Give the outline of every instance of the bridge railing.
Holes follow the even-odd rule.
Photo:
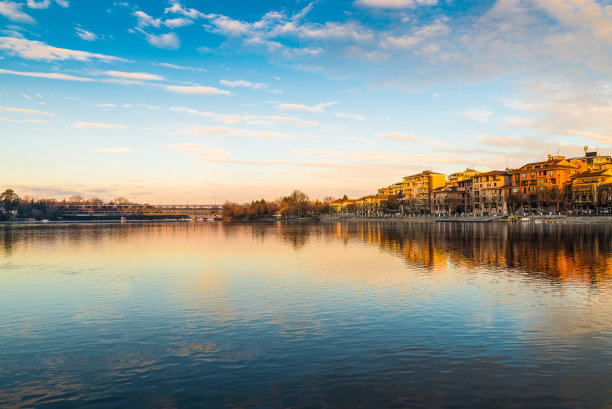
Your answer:
[[[160,205],[138,204],[69,204],[71,205],[60,206],[58,210],[60,214],[66,216],[75,215],[73,216],[84,215],[118,215],[122,216],[127,215],[183,215],[190,216],[220,214],[222,211],[222,205]]]

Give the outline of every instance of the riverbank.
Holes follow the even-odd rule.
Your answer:
[[[532,223],[551,223],[574,224],[612,224],[612,215],[581,215],[577,216],[559,215],[544,215],[540,216],[529,216],[525,217],[517,216],[505,217],[475,216],[442,217],[428,216],[383,217],[333,217],[329,216],[321,218],[323,222],[361,222],[366,221],[370,222],[409,223],[434,223],[438,222],[459,223],[505,223],[509,222]]]

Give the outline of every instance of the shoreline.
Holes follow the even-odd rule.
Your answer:
[[[418,223],[462,223],[471,224],[475,223],[532,224],[612,224],[612,215],[582,215],[578,216],[556,215],[548,215],[544,216],[531,216],[521,217],[514,216],[513,222],[505,218],[477,217],[430,217],[426,216],[416,217],[335,217],[325,216],[321,218],[279,219],[266,218],[250,220],[239,219],[235,220],[197,220],[197,223],[206,222],[260,223],[270,223],[274,222],[293,223],[316,222],[324,223],[351,222]],[[191,220],[162,219],[158,220],[127,220],[123,222],[119,220],[78,220],[40,221],[0,221],[0,226],[43,226],[97,224],[136,224],[159,223],[195,223]]]

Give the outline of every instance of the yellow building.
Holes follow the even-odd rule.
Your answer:
[[[434,189],[445,186],[445,175],[443,174],[430,171],[425,171],[418,174],[408,176],[403,178],[400,197],[402,201],[403,213],[428,213],[432,211],[432,193]]]
[[[386,188],[382,188],[378,189],[378,195],[381,196],[389,196],[390,194],[390,188],[388,187],[384,187]]]
[[[473,169],[467,168],[465,171],[453,173],[448,176],[446,184],[448,186],[458,186],[459,182],[472,178],[479,174],[479,172]]]
[[[598,152],[587,152],[586,149],[589,147],[585,147],[585,157],[580,157],[568,159],[568,160],[572,165],[577,166],[583,171],[597,171],[601,170],[612,169],[612,157],[607,155],[598,155]]]
[[[329,206],[332,213],[337,213],[341,212],[342,208],[342,199],[338,199],[329,203]]]

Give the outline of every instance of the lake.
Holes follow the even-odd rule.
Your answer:
[[[612,406],[612,225],[349,222],[345,223],[263,223],[187,222],[183,223],[151,223],[0,226],[0,408],[150,407],[161,408],[474,408],[519,407],[542,408],[600,408]]]

